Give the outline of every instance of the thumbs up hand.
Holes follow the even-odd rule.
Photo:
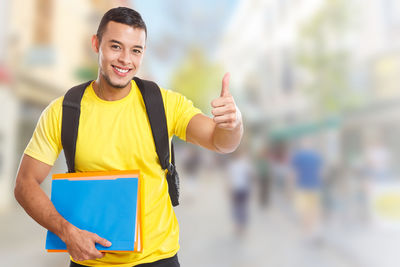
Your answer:
[[[229,91],[229,82],[230,74],[226,73],[223,78],[222,83],[222,87],[220,97],[214,99],[211,103],[212,108],[213,120],[216,124],[218,128],[229,130],[233,130],[240,126],[242,120],[240,111],[237,107],[233,98],[233,97]]]

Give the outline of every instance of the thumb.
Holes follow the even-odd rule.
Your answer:
[[[111,242],[105,239],[100,237],[101,236],[95,235],[95,237],[94,241],[99,244],[105,247],[110,247],[112,245]]]
[[[229,88],[229,84],[230,74],[228,71],[224,76],[222,80],[222,88],[220,96],[222,97],[224,96],[228,96],[230,95]]]

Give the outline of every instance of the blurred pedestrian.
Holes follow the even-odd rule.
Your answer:
[[[233,220],[235,227],[235,232],[238,237],[242,237],[244,235],[248,221],[249,214],[249,201],[251,189],[251,177],[253,173],[251,164],[248,157],[244,152],[243,148],[241,148],[234,153],[230,162],[228,168],[230,187],[230,192],[232,207]]]
[[[255,165],[257,172],[258,183],[259,193],[259,203],[262,208],[264,208],[268,205],[269,197],[270,199],[271,174],[270,165],[268,161],[268,150],[266,146],[263,146],[258,153],[255,159]]]
[[[274,200],[282,212],[287,216],[291,217],[293,213],[292,201],[293,195],[293,182],[290,163],[289,148],[287,141],[283,140],[272,142],[271,147],[269,154],[269,160],[272,177],[274,192]]]
[[[201,156],[200,151],[196,149],[197,148],[191,145],[183,147],[182,152],[183,153],[182,158],[183,160],[182,169],[184,173],[185,181],[184,179],[185,184],[184,199],[185,203],[191,203],[195,199],[196,191],[198,186],[197,183],[197,179],[199,174],[199,170],[202,163],[201,160]]]
[[[313,149],[312,144],[310,139],[304,139],[300,145],[300,147],[294,151],[291,161],[295,175],[296,183],[295,205],[300,221],[300,223],[305,235],[313,239],[318,238],[320,233],[319,230],[321,218],[321,192],[322,179],[321,175],[322,163],[322,158],[320,154],[317,150]]]

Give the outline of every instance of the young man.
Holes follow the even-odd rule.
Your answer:
[[[145,204],[143,212],[143,253],[115,252],[101,253],[95,247],[95,243],[110,247],[110,242],[93,233],[79,229],[67,221],[58,213],[50,200],[40,187],[41,183],[49,173],[62,148],[61,138],[62,105],[63,97],[56,99],[43,112],[30,142],[25,151],[18,171],[15,189],[16,199],[31,217],[44,227],[57,235],[66,243],[68,251],[71,256],[71,266],[142,266],[179,266],[176,254],[179,248],[179,228],[168,193],[168,186],[157,156],[151,131],[142,97],[137,85],[132,79],[140,67],[146,47],[146,27],[139,13],[131,9],[119,7],[109,10],[101,20],[97,33],[92,38],[93,49],[98,55],[99,70],[97,79],[86,88],[81,104],[81,112],[76,150],[75,167],[77,172],[139,169],[143,177],[143,191]],[[161,89],[167,121],[169,137],[176,135],[182,139],[220,153],[228,153],[234,151],[240,142],[243,132],[241,115],[228,88],[229,75],[225,74],[222,83],[221,95],[211,103],[213,118],[209,118],[193,107],[192,103],[180,94]]]

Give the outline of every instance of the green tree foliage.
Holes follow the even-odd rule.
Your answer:
[[[205,113],[210,114],[210,103],[212,100],[220,95],[223,74],[219,66],[209,61],[201,49],[194,47],[189,49],[187,54],[184,58],[181,65],[179,65],[172,78],[171,85],[173,89],[181,93],[191,100],[192,100],[196,107],[200,108]]]
[[[353,1],[343,0],[326,0],[321,7],[309,21],[302,26],[300,33],[297,54],[298,63],[305,69],[309,79],[304,87],[306,93],[312,97],[317,106],[318,111],[323,115],[336,113],[354,106],[358,100],[355,94],[350,88],[350,60],[351,58],[350,49],[346,43],[351,32],[351,16],[350,3]]]

